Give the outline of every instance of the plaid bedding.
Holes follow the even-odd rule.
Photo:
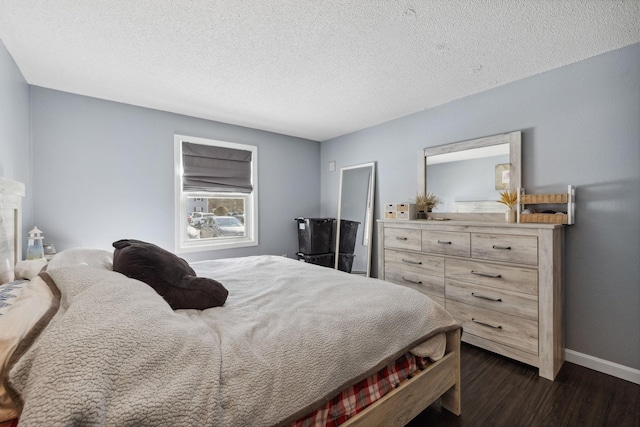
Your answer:
[[[343,391],[317,410],[292,424],[291,427],[336,427],[343,423],[392,390],[403,380],[409,377],[419,369],[424,369],[428,362],[427,358],[416,357],[409,352],[375,374],[352,386]]]

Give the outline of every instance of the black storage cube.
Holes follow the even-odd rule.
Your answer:
[[[334,218],[296,218],[298,229],[299,252],[306,255],[319,254],[325,254],[333,251],[333,230]]]
[[[343,271],[351,274],[353,263],[355,256],[354,254],[339,253],[338,262],[338,270]]]
[[[342,254],[353,254],[355,247],[357,233],[360,222],[354,221],[344,220],[340,220],[340,233],[339,252]]]
[[[327,267],[334,268],[334,253],[317,254],[311,255],[300,253],[298,253],[298,260],[301,260],[305,262]]]

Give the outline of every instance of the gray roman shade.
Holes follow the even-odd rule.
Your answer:
[[[235,192],[252,193],[251,170],[252,151],[215,146],[182,142],[183,182],[183,191]]]

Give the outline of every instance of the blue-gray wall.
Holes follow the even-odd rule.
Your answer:
[[[37,87],[30,87],[31,132],[33,144],[34,208],[34,221],[45,233],[45,242],[53,242],[58,250],[77,246],[110,248],[113,241],[123,238],[133,238],[150,241],[170,250],[174,250],[174,134],[193,136],[254,145],[258,146],[259,190],[259,247],[185,254],[184,258],[192,260],[261,254],[294,254],[297,250],[297,234],[294,218],[300,216],[316,216],[319,209],[319,162],[320,144],[316,142],[149,109]]]
[[[30,194],[31,186],[29,115],[29,86],[2,42],[0,40],[0,176],[25,183],[28,195],[23,201],[23,235],[26,235],[27,228],[30,224],[32,219],[32,198]]]
[[[523,184],[528,192],[564,192],[567,184],[577,185],[577,223],[566,230],[566,347],[575,351],[640,370],[640,43],[458,100],[450,103],[322,143],[321,156],[322,202],[323,215],[334,215],[337,210],[338,173],[328,171],[328,161],[336,160],[338,167],[376,160],[378,164],[376,217],[380,218],[384,204],[407,201],[415,197],[417,178],[417,154],[421,148],[517,130],[523,130]]]

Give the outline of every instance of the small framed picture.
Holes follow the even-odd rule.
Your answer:
[[[495,190],[509,190],[510,186],[509,187],[510,181],[510,168],[508,163],[506,164],[499,164],[495,166]]]

